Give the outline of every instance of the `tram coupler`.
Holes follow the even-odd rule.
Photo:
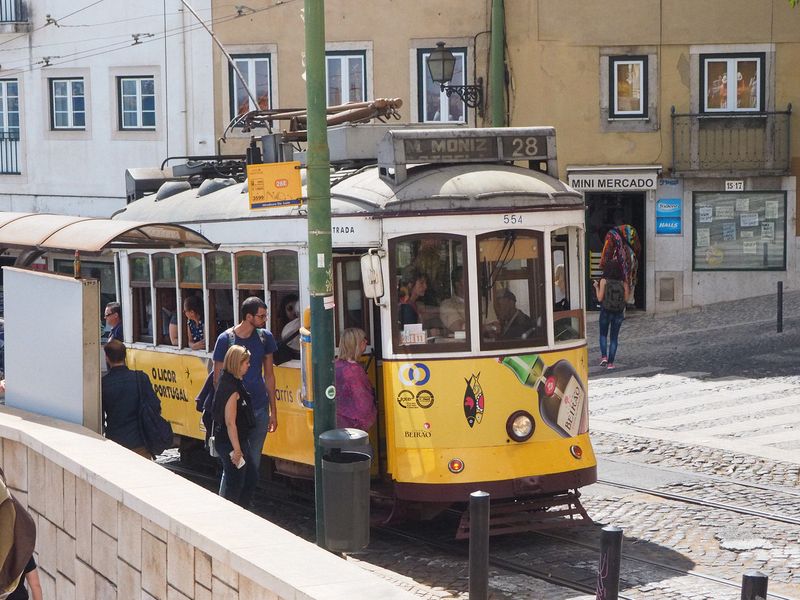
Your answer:
[[[489,525],[490,536],[536,531],[594,524],[592,520],[586,512],[579,499],[581,494],[576,490],[521,500],[502,500],[492,501]],[[468,509],[462,514],[455,538],[459,540],[468,539],[470,531],[470,513]]]

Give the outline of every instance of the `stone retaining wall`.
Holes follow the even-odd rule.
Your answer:
[[[305,541],[85,429],[66,423],[0,406],[0,462],[13,493],[29,510],[38,526],[36,551],[45,598],[63,600],[112,599],[200,600],[378,598],[383,600],[414,597],[367,572]]]

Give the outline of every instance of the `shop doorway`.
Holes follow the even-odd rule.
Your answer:
[[[587,263],[590,267],[587,271],[590,280],[585,283],[588,296],[587,305],[588,310],[600,310],[590,279],[600,279],[599,262],[606,234],[613,227],[620,224],[629,224],[637,230],[641,244],[641,249],[638,259],[638,278],[634,293],[634,307],[645,311],[645,267],[646,263],[645,250],[645,192],[621,192],[617,193],[599,192],[585,192],[585,198],[587,207],[586,218],[586,233],[588,258]]]

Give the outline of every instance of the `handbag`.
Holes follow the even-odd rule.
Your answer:
[[[137,370],[137,386],[139,397],[139,427],[147,450],[154,456],[161,454],[168,448],[172,447],[174,435],[170,423],[161,416],[161,408],[160,403],[156,397],[157,404],[149,401],[142,389],[142,378],[147,376],[143,373]]]

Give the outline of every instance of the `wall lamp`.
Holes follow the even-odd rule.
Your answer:
[[[436,43],[437,48],[431,52],[427,60],[427,66],[433,82],[440,85],[441,91],[445,92],[448,98],[455,93],[469,108],[476,108],[479,116],[483,118],[483,91],[482,86],[483,80],[480,76],[476,80],[476,85],[447,85],[453,76],[456,60],[452,52],[445,48],[445,41]]]

